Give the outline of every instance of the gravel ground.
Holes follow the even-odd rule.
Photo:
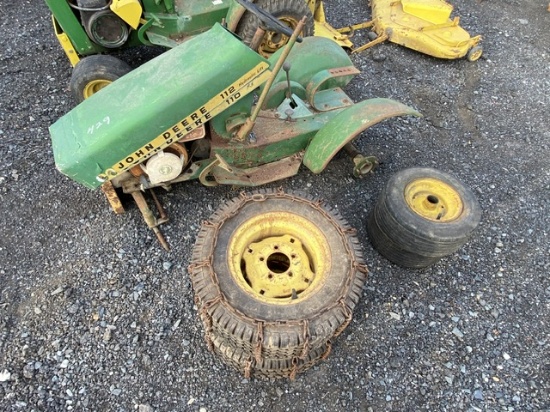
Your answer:
[[[222,202],[238,193],[230,188],[206,188],[197,183],[183,184],[160,197],[173,219],[163,229],[174,250],[165,253],[144,225],[135,206],[122,216],[112,214],[100,192],[81,188],[55,170],[47,127],[74,105],[67,90],[70,67],[54,37],[46,7],[39,1],[0,1],[2,43],[0,47],[0,158],[0,411],[110,410],[115,411],[374,411],[389,410],[550,411],[550,279],[550,188],[548,107],[550,91],[550,17],[546,0],[452,1],[464,27],[472,34],[483,34],[484,56],[477,62],[437,60],[389,43],[352,57],[362,72],[346,90],[355,100],[386,96],[416,107],[425,117],[418,119],[392,119],[367,131],[357,143],[367,154],[377,155],[383,164],[373,175],[361,180],[352,179],[350,159],[339,154],[322,175],[313,175],[304,168],[298,176],[273,186],[301,190],[323,198],[357,228],[371,273],[349,328],[335,341],[330,358],[291,381],[246,379],[213,356],[206,348],[186,269],[198,227]],[[474,190],[483,208],[483,220],[469,243],[453,255],[424,270],[407,270],[389,263],[369,245],[364,222],[384,184],[395,171],[414,166],[430,166],[455,175]],[[336,26],[369,18],[369,9],[363,0],[326,0],[327,17]],[[130,52],[126,58],[134,67],[152,56],[148,50]]]

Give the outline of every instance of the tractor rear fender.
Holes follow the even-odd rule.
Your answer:
[[[356,104],[339,113],[318,131],[311,141],[307,148],[304,156],[303,163],[314,173],[318,173],[322,172],[330,161],[343,146],[354,139],[355,137],[368,128],[386,119],[393,117],[409,115],[416,116],[421,116],[421,114],[412,108],[396,101],[389,99],[379,98],[362,101]]]

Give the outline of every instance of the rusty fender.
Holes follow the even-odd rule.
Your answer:
[[[330,161],[343,146],[354,139],[356,136],[368,128],[386,119],[393,117],[409,115],[421,117],[421,114],[412,108],[396,101],[389,99],[379,98],[362,101],[341,112],[332,119],[318,131],[311,141],[306,150],[303,162],[313,173],[318,173],[322,172]]]

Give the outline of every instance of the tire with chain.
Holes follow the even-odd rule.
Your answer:
[[[453,253],[465,244],[481,220],[481,209],[471,190],[451,175],[431,168],[409,168],[401,171],[392,176],[385,187],[368,219],[367,229],[370,241],[378,252],[394,263],[404,267],[421,268],[429,266],[443,257]]]
[[[332,209],[313,199],[279,191],[262,190],[251,194],[243,194],[221,206],[201,228],[194,248],[189,271],[195,294],[196,305],[205,328],[205,337],[210,349],[215,348],[213,342],[220,342],[253,358],[256,365],[262,365],[262,360],[267,359],[298,363],[308,359],[312,351],[324,352],[328,341],[341,333],[351,320],[352,312],[360,298],[367,271],[354,230]]]
[[[317,364],[328,357],[331,351],[331,342],[327,342],[321,347],[310,350],[304,358],[295,357],[291,358],[257,358],[244,349],[235,347],[224,340],[214,337],[212,340],[212,349],[214,353],[220,357],[223,362],[241,372],[245,378],[288,378],[293,379],[298,374]]]
[[[259,0],[254,2],[258,7],[264,10],[280,20],[284,24],[294,29],[303,16],[307,17],[306,23],[301,34],[304,37],[313,35],[314,25],[313,16],[305,0]],[[258,53],[265,57],[268,57],[288,42],[288,36],[271,31],[267,31],[259,47]],[[245,12],[238,25],[236,32],[243,40],[246,45],[250,43],[260,23],[259,18],[249,12]]]

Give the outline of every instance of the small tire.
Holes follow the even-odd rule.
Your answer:
[[[370,241],[376,250],[390,261],[404,267],[413,268],[421,268],[429,266],[443,257],[453,253],[465,244],[481,220],[481,209],[471,190],[458,180],[450,175],[434,169],[426,168],[412,168],[400,171],[391,177],[368,218],[367,229]]]
[[[133,69],[123,61],[113,56],[107,55],[94,55],[85,57],[78,62],[73,71],[70,82],[70,89],[75,100],[79,103],[86,99],[119,78],[130,72]]]
[[[466,55],[468,61],[472,62],[476,61],[481,57],[483,53],[483,49],[482,46],[474,46],[468,51],[467,56]]]
[[[205,338],[209,347],[213,348],[213,341],[222,342],[254,358],[257,365],[262,364],[262,359],[276,359],[288,362],[306,359],[311,351],[326,347],[327,343],[344,330],[351,320],[352,312],[360,298],[367,271],[354,230],[332,209],[311,198],[280,191],[262,190],[251,194],[243,194],[220,207],[202,227],[197,237],[188,271],[193,285],[196,305],[205,328]]]
[[[314,27],[313,15],[306,2],[302,0],[259,0],[254,2],[258,7],[264,10],[280,20],[284,24],[294,29],[303,16],[308,17],[301,36],[309,36],[313,35]],[[267,30],[257,52],[262,56],[267,58],[276,51],[288,42],[288,37],[284,35]],[[237,27],[236,32],[245,44],[249,45],[260,23],[259,18],[249,12],[245,12]]]

